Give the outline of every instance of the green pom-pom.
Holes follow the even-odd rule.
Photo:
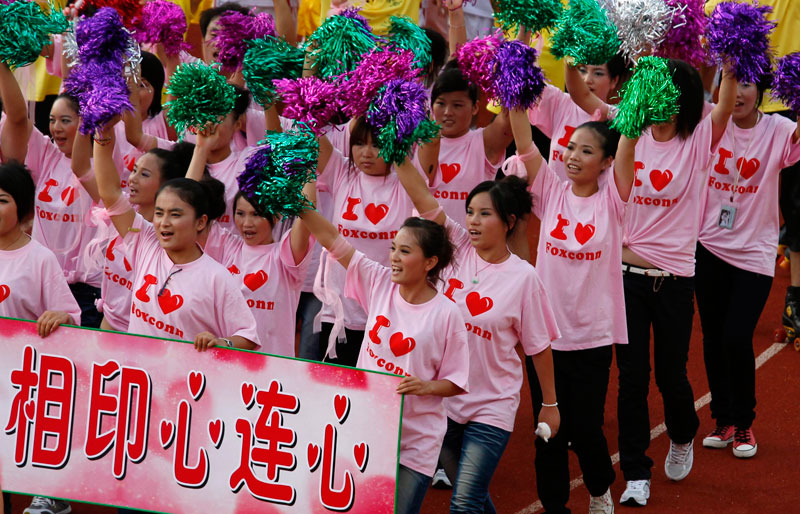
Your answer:
[[[377,145],[379,149],[379,154],[387,164],[401,164],[407,157],[415,144],[420,144],[430,142],[439,135],[440,128],[438,124],[429,119],[424,119],[420,123],[408,137],[398,139],[398,129],[396,121],[392,120],[378,132],[377,141]]]
[[[646,56],[639,59],[637,63],[632,77],[626,83],[621,93],[622,99],[618,106],[618,112],[611,126],[627,137],[632,139],[640,136],[643,130],[650,125],[668,122],[678,111],[678,100],[680,92],[673,82],[666,58]]]
[[[236,91],[217,70],[218,69],[199,62],[181,64],[172,75],[167,92],[176,99],[167,103],[169,110],[167,114],[168,120],[182,139],[183,133],[189,129],[201,130],[207,123],[218,123],[233,109],[237,95]]]
[[[271,36],[249,42],[249,47],[245,55],[242,69],[242,73],[248,87],[257,102],[267,109],[274,102],[276,91],[272,80],[279,79],[295,79],[301,77],[303,68],[304,56],[303,51],[287,43],[285,39]]]
[[[390,44],[402,49],[409,50],[415,55],[417,63],[414,68],[426,69],[430,66],[432,58],[431,55],[431,41],[423,29],[406,16],[391,16],[390,21],[391,24],[388,35]]]
[[[356,14],[347,15],[341,14],[330,17],[310,35],[308,49],[315,61],[318,76],[324,78],[337,76],[354,70],[362,56],[377,46],[377,39],[370,31],[369,27],[364,19]]]
[[[560,0],[497,0],[497,7],[494,14],[495,19],[501,24],[504,30],[511,30],[520,25],[533,32],[552,28],[559,17],[563,8]]]
[[[309,182],[315,180],[319,149],[318,141],[311,132],[302,128],[298,131],[285,133],[269,132],[264,140],[260,142],[261,146],[249,159],[243,172],[238,178],[239,188],[242,193],[254,206],[259,213],[286,216],[294,216],[313,206],[303,194],[303,187]]]
[[[620,44],[616,28],[608,19],[604,9],[599,6],[596,0],[570,0],[568,8],[563,11],[557,22],[555,31],[551,40],[551,52],[558,59],[568,56],[574,58],[576,63],[591,65],[601,65],[612,59],[619,50]]]
[[[33,63],[39,56],[44,46],[51,44],[50,38],[51,34],[59,34],[69,30],[69,24],[62,12],[51,3],[49,13],[45,13],[36,2],[19,0],[5,5],[0,4],[0,61],[5,63],[11,68],[23,67]]]

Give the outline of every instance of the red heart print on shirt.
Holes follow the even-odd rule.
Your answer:
[[[663,171],[655,169],[650,172],[649,176],[652,186],[656,191],[660,191],[664,189],[671,181],[673,177],[671,170],[667,169]]]
[[[263,270],[259,270],[258,272],[245,275],[243,282],[246,287],[252,291],[256,291],[258,289],[266,283],[268,279],[267,273]]]
[[[584,225],[578,222],[575,229],[575,237],[578,242],[582,245],[586,243],[593,236],[595,232],[595,227],[590,224]]]
[[[469,292],[466,297],[466,304],[468,309],[472,316],[476,316],[486,312],[493,307],[493,300],[489,297],[481,297],[479,293],[475,291]]]
[[[180,308],[183,304],[183,299],[181,295],[172,295],[169,289],[164,289],[163,293],[158,298],[158,302],[161,309],[164,314],[168,314]]]
[[[365,208],[365,214],[369,221],[376,225],[387,215],[389,210],[389,206],[385,204],[379,204],[369,203]]]
[[[746,180],[752,177],[756,173],[760,166],[760,161],[755,158],[747,160],[743,158],[739,158],[736,163],[737,169],[741,169],[741,177]]]
[[[10,296],[10,290],[9,286],[4,284],[5,285],[0,285],[0,304]]]
[[[75,201],[77,194],[75,190],[72,186],[68,186],[62,191],[61,196],[62,201],[64,202],[66,206],[70,206]]]
[[[444,164],[440,164],[440,168],[443,182],[448,183],[459,174],[461,170],[461,165],[458,163],[446,164],[442,163]]]
[[[236,275],[240,274],[240,270],[235,266],[237,265],[231,265],[228,269],[228,271],[232,274]]]
[[[415,340],[410,337],[404,337],[403,332],[395,332],[390,338],[390,349],[397,358],[410,352],[415,348],[416,344]]]

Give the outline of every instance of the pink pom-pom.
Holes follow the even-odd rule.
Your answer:
[[[494,78],[495,55],[504,41],[500,32],[496,32],[492,35],[467,41],[457,49],[455,55],[459,68],[467,79],[476,84],[491,97],[496,97]]]
[[[708,56],[702,42],[708,20],[704,10],[704,0],[665,0],[666,4],[674,9],[673,13],[672,24],[663,41],[656,49],[655,55],[661,57],[683,59],[697,68],[708,62]]]
[[[344,104],[342,108],[344,113],[351,117],[355,117],[365,114],[371,102],[383,85],[390,81],[399,79],[413,81],[418,75],[420,70],[414,67],[415,55],[410,50],[376,49],[363,56],[356,69],[344,76],[341,85],[342,93],[340,97]]]
[[[256,16],[249,14],[243,14],[236,11],[227,11],[220,16],[218,23],[218,29],[214,41],[218,51],[218,61],[225,72],[233,72],[241,67],[248,48],[248,41],[262,38],[268,35],[276,36],[274,21],[269,13],[262,13]]]
[[[140,17],[137,21],[134,36],[139,43],[158,44],[163,44],[165,52],[169,55],[177,55],[183,50],[189,50],[192,46],[184,40],[184,35],[188,29],[185,15],[181,7],[174,3],[167,0],[156,0],[145,4]]]
[[[285,105],[282,116],[295,120],[299,123],[305,123],[315,134],[319,134],[322,129],[329,124],[331,119],[336,116],[340,109],[338,98],[340,85],[311,76],[298,79],[280,79],[274,81],[278,97]]]

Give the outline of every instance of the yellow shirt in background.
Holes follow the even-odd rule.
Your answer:
[[[391,16],[409,16],[415,23],[419,23],[420,0],[352,0],[346,3],[350,6],[362,8],[359,13],[367,19],[375,34],[383,35],[388,32]],[[321,0],[320,11],[320,24],[327,18],[327,14],[330,8],[331,0]]]

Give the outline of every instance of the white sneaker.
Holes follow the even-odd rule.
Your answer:
[[[674,481],[679,481],[685,478],[691,471],[693,464],[693,441],[686,444],[678,444],[671,441],[669,452],[665,461],[665,473],[668,478]]]
[[[438,468],[433,477],[431,487],[439,489],[452,489],[452,485],[445,472],[443,468]]]
[[[610,487],[603,495],[598,497],[592,496],[590,497],[589,514],[614,514],[614,505],[610,490]]]
[[[53,499],[39,496],[34,496],[29,507],[24,510],[22,514],[68,514],[72,512],[70,504],[66,501]]]
[[[645,506],[650,496],[650,479],[644,480],[633,480],[627,481],[625,490],[620,498],[620,503],[631,506]]]

